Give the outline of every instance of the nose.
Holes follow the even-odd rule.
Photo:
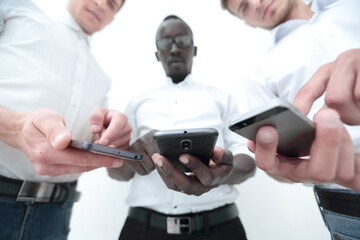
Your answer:
[[[95,0],[95,4],[98,9],[102,11],[104,11],[104,9],[106,5],[106,0]]]
[[[251,0],[251,4],[252,8],[256,11],[260,10],[261,6],[262,8],[263,0]]]
[[[171,46],[170,47],[170,54],[172,55],[176,55],[176,56],[180,55],[180,49],[175,42],[172,42]]]

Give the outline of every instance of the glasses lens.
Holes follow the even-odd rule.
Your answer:
[[[173,38],[162,38],[157,40],[157,48],[161,50],[169,50],[171,46],[171,45],[174,41],[178,47],[181,48],[187,47],[192,45],[192,37],[189,35],[180,35]]]
[[[169,49],[171,44],[173,40],[172,38],[160,38],[162,39],[158,39],[157,42],[157,48],[161,50],[167,50]]]
[[[187,47],[191,45],[192,45],[192,40],[191,36],[187,35],[179,35],[174,38],[174,40],[178,47],[182,48]]]

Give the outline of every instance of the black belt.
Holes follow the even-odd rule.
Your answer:
[[[212,210],[198,213],[181,215],[168,215],[162,214],[152,210],[137,207],[129,209],[128,216],[129,217],[139,222],[144,223],[149,223],[149,226],[161,229],[167,231],[168,234],[187,234],[205,229],[205,225],[212,227],[223,223],[238,217],[239,211],[234,203]]]
[[[344,215],[347,215],[360,218],[360,193],[354,193],[339,191],[333,191],[322,188],[315,186],[314,188],[320,207],[321,207],[329,211]]]
[[[71,202],[75,202],[79,200],[80,196],[80,192],[77,192],[76,189],[77,182],[76,181],[68,183],[48,183],[38,182],[24,181],[13,179],[7,178],[0,175],[0,196],[15,197],[17,201],[42,202],[44,203],[49,202],[64,202],[65,200]]]

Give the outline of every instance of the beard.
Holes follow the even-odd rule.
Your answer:
[[[172,79],[173,83],[177,83],[176,84],[183,81],[186,77],[188,74],[173,74],[168,76]]]

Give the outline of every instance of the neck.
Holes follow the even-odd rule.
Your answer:
[[[312,17],[314,13],[314,12],[311,11],[311,3],[307,4],[306,4],[301,0],[294,0],[294,1],[293,5],[289,14],[284,20],[284,22],[288,21],[289,20],[297,19],[310,20]]]

